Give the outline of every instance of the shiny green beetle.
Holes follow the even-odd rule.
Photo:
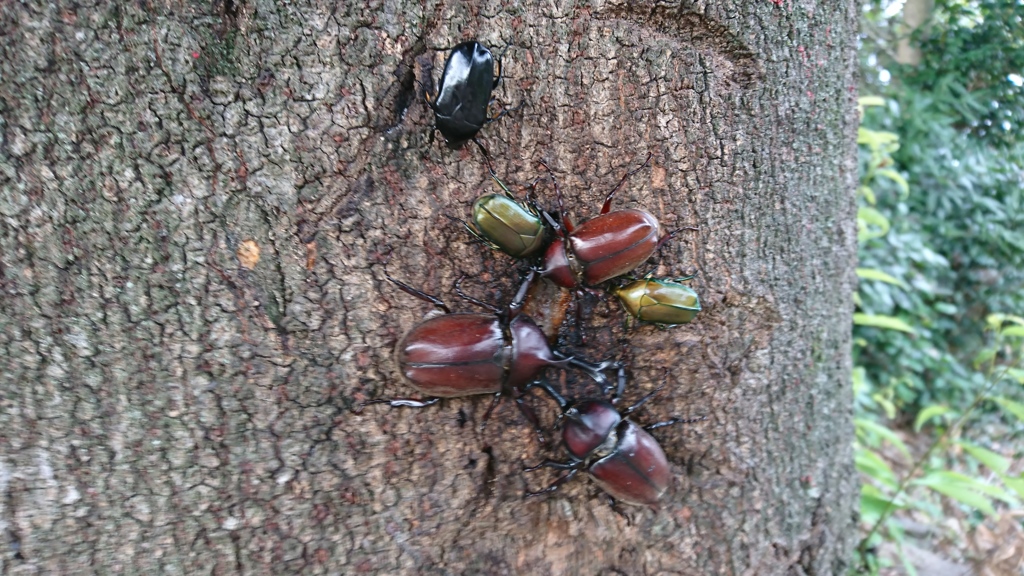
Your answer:
[[[525,204],[518,201],[492,171],[491,177],[503,190],[505,194],[490,194],[482,196],[475,201],[472,210],[473,226],[466,225],[472,234],[491,246],[515,258],[523,258],[533,255],[545,247],[549,238],[548,228],[540,213],[539,209],[530,202]]]
[[[667,325],[676,325],[691,322],[701,309],[698,294],[691,288],[680,283],[690,277],[671,280],[654,278],[647,276],[612,291],[619,299],[628,313],[641,321]]]

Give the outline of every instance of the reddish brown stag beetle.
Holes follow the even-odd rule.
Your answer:
[[[557,180],[546,163],[540,162],[548,171],[555,186],[558,206],[562,221],[561,226],[545,214],[558,236],[545,251],[541,274],[559,286],[570,289],[596,285],[629,272],[644,262],[662,245],[683,229],[696,230],[696,228],[682,228],[659,238],[660,230],[658,220],[648,212],[636,209],[610,210],[613,198],[629,177],[647,166],[651,158],[649,153],[644,163],[638,168],[627,173],[606,197],[599,216],[587,221],[575,228],[565,210]]]
[[[439,399],[491,393],[496,395],[484,418],[484,422],[504,394],[515,393],[517,405],[526,417],[537,427],[536,418],[522,402],[522,392],[549,367],[581,369],[608,391],[613,386],[603,372],[612,368],[618,371],[620,381],[624,379],[624,365],[613,361],[594,363],[567,356],[550,348],[542,331],[528,317],[520,314],[523,300],[537,276],[535,271],[530,272],[507,307],[500,309],[464,294],[459,287],[462,277],[456,284],[456,291],[462,298],[489,310],[491,314],[452,313],[443,301],[391,277],[385,269],[384,276],[403,291],[442,309],[446,314],[427,319],[413,327],[397,344],[395,352],[396,361],[403,376],[413,388],[429,396],[424,399],[403,398],[374,400],[365,404],[386,403],[392,406],[422,407],[436,403]]]
[[[572,459],[568,462],[547,461],[524,470],[531,471],[546,467],[570,471],[543,490],[526,493],[528,497],[552,492],[584,469],[602,489],[615,499],[632,504],[644,505],[655,508],[671,482],[671,469],[663,450],[649,431],[666,426],[703,420],[704,417],[686,419],[676,418],[641,427],[627,417],[658,393],[662,387],[647,395],[631,406],[619,411],[611,401],[593,398],[571,404],[544,381],[533,385],[543,389],[561,406],[563,414],[562,439]],[[623,388],[620,380],[619,393]]]

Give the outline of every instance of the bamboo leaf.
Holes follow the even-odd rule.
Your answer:
[[[935,472],[913,482],[914,484],[928,487],[937,492],[982,512],[987,515],[994,515],[994,508],[989,498],[941,472]]]
[[[944,405],[930,405],[920,412],[916,418],[913,427],[916,432],[920,431],[923,425],[931,419],[948,413],[953,411],[952,409]]]
[[[1024,422],[1024,404],[1002,397],[996,397],[992,399],[1006,411],[1016,417],[1019,421]]]
[[[901,280],[877,269],[861,268],[857,268],[856,271],[858,277],[867,280],[875,280],[898,286],[905,288],[908,288],[906,284]]]
[[[855,427],[861,430],[873,433],[891,444],[896,448],[910,461],[911,457],[909,449],[899,436],[892,430],[872,420],[861,418],[855,419]]]
[[[899,487],[894,473],[885,461],[879,456],[870,450],[862,447],[855,451],[855,464],[858,470],[889,488],[895,490]]]
[[[904,321],[898,318],[890,316],[861,313],[854,313],[853,320],[855,325],[881,328],[895,330],[912,334],[916,334],[916,330]]]
[[[961,440],[957,442],[964,450],[991,470],[999,474],[1005,474],[1009,468],[1009,459],[999,454],[985,448],[973,444],[966,441]]]

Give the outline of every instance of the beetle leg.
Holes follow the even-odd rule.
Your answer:
[[[390,260],[391,254],[390,251],[383,265],[384,267],[384,276],[401,290],[417,298],[431,303],[440,308],[446,313],[452,313],[444,302],[435,296],[429,294],[414,288],[409,285],[390,276],[387,270],[387,264]]]
[[[522,283],[513,299],[509,304],[507,308],[508,321],[514,319],[518,314],[522,307],[530,288],[537,278],[537,272],[531,269]]]
[[[673,418],[669,420],[655,423],[645,426],[643,426],[644,430],[649,431],[659,428],[678,424],[693,423],[706,420],[707,416],[700,416],[702,417],[686,418]]]
[[[601,210],[600,214],[607,214],[610,210],[611,204],[614,196],[623,185],[629,177],[646,167],[650,161],[652,154],[649,152],[643,164],[638,168],[631,171],[624,175],[620,181],[607,196]]]
[[[537,434],[540,445],[545,445],[546,441],[543,433],[543,429],[536,414],[530,406],[526,404],[520,392],[520,396],[515,398],[516,405],[521,413],[534,428],[534,429]]]
[[[493,411],[500,402],[503,394],[502,392],[495,393],[495,395],[490,405],[481,420],[481,430],[485,427]]]
[[[606,361],[598,363],[591,363],[572,357],[562,357],[568,364],[585,372],[599,384],[603,387],[606,394],[610,388],[608,379],[602,372],[610,369],[624,370],[621,363],[613,361]]]
[[[627,416],[638,409],[644,404],[660,392],[665,386],[664,384],[650,393],[641,398],[639,401],[620,412],[623,418]]]
[[[500,312],[500,309],[466,294],[462,291],[461,286],[462,281],[465,279],[466,275],[461,275],[454,284],[454,290],[461,298],[486,309],[496,314]]]
[[[482,152],[490,175],[496,179],[496,173],[491,163],[490,156],[488,151],[478,139],[474,136],[471,140]]]
[[[547,487],[537,492],[528,492],[523,495],[526,497],[533,497],[553,492],[557,490],[561,486],[573,478],[579,471],[578,463],[574,465],[569,473],[561,477]],[[527,469],[523,471],[535,470],[540,467],[549,467],[558,468],[555,462],[545,462],[545,463],[537,467]]]
[[[361,403],[354,412],[361,413],[365,406],[373,404],[387,404],[393,407],[407,407],[420,408],[429,406],[434,404],[441,400],[441,398],[434,398],[420,399],[404,398],[380,399],[371,400]]]
[[[557,392],[549,382],[545,380],[541,380],[532,383],[527,386],[525,390],[529,390],[533,388],[539,388],[546,392],[559,406],[563,413],[567,408],[569,403],[561,394]]]

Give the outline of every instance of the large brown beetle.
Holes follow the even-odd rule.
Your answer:
[[[619,411],[611,401],[592,398],[571,404],[546,382],[533,385],[543,389],[561,406],[563,414],[562,439],[572,459],[568,462],[547,461],[524,470],[531,471],[546,467],[570,471],[543,490],[527,493],[527,497],[551,493],[584,469],[602,489],[614,498],[621,501],[655,508],[671,482],[671,469],[663,450],[649,431],[666,426],[703,420],[705,417],[685,419],[677,418],[641,427],[627,417],[660,391],[660,387],[631,406]],[[624,384],[620,378],[619,393]]]
[[[651,158],[649,153],[644,163],[638,168],[627,173],[606,197],[599,216],[574,227],[564,208],[560,189],[554,175],[545,163],[540,162],[549,172],[554,183],[562,225],[549,218],[549,222],[556,230],[558,237],[548,247],[545,253],[541,274],[559,286],[570,289],[596,285],[629,272],[644,262],[663,244],[675,235],[679,229],[661,237],[658,220],[648,212],[636,209],[610,211],[613,198],[629,177],[647,166]]]
[[[422,407],[436,403],[439,399],[491,393],[496,395],[484,418],[484,422],[503,395],[514,392],[519,409],[536,427],[536,418],[522,402],[522,392],[549,367],[574,367],[585,372],[607,391],[613,386],[603,372],[610,369],[618,370],[620,381],[624,379],[624,368],[620,363],[611,361],[592,363],[564,355],[550,348],[542,331],[527,317],[519,313],[526,295],[538,274],[534,271],[530,272],[507,307],[500,309],[464,294],[457,283],[456,291],[462,298],[489,310],[491,314],[453,313],[443,301],[391,277],[385,270],[384,276],[404,292],[433,304],[443,310],[446,314],[427,319],[413,327],[399,342],[395,350],[396,361],[404,377],[412,387],[431,397],[423,399],[404,398],[373,400],[365,404],[386,403],[392,406]]]

